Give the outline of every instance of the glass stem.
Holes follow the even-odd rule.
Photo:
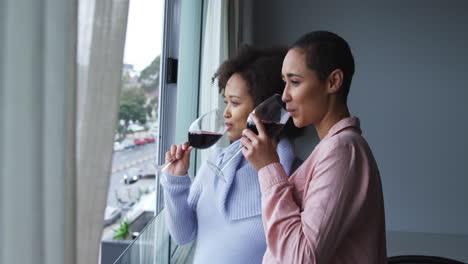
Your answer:
[[[227,160],[223,162],[220,166],[220,171],[223,171],[225,168],[226,167],[230,164],[235,157],[241,153],[243,146],[241,145],[237,151]]]
[[[161,164],[158,168],[158,170],[162,172],[164,170],[173,162],[176,160],[174,159],[172,159],[168,161],[162,165]]]

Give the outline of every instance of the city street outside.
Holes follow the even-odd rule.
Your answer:
[[[156,158],[156,143],[154,142],[114,152],[112,156],[112,170],[109,181],[109,188],[107,196],[107,209],[116,209],[120,211],[120,216],[114,219],[103,228],[101,239],[111,239],[114,235],[115,230],[119,228],[120,222],[126,219],[133,218],[135,213],[139,213],[140,208],[150,208],[144,210],[154,211],[156,205],[152,203],[155,199],[148,199],[149,195],[155,195],[155,177],[142,178],[131,184],[124,184],[124,174],[131,178],[136,174],[140,174],[146,176],[155,174],[155,168],[153,164]],[[150,136],[145,132],[137,134],[129,135],[126,138],[132,140],[136,138],[141,138]],[[150,200],[150,206],[147,205]]]
[[[127,190],[135,190],[139,188],[142,190],[153,189],[155,186],[155,182],[154,178],[145,179],[141,179],[131,185],[124,184],[123,178],[125,174],[129,177],[135,176],[133,173],[140,173],[144,175],[153,174],[155,169],[154,165],[156,156],[156,143],[150,143],[138,146],[132,148],[119,151],[114,151],[112,161],[112,173],[110,177],[107,202],[107,206],[119,207],[116,197],[116,192],[123,200],[128,200],[127,194]]]

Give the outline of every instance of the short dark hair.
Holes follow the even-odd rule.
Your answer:
[[[226,87],[227,82],[232,75],[236,73],[240,75],[246,82],[248,86],[248,92],[253,98],[255,107],[256,106],[274,94],[282,94],[284,89],[284,83],[281,76],[282,63],[285,56],[288,51],[287,47],[282,46],[260,49],[246,44],[240,46],[236,55],[222,63],[212,78],[212,82],[218,79],[219,93],[223,93]],[[301,134],[299,129],[294,126],[291,119],[283,130],[286,137],[295,137]]]
[[[355,69],[355,63],[349,44],[341,37],[334,33],[326,31],[315,31],[306,34],[297,40],[289,49],[300,48],[306,53],[306,64],[308,68],[317,72],[320,80],[325,81],[333,70],[339,69],[343,71],[344,76],[342,86],[339,93],[342,98],[344,103],[346,103],[351,84],[352,79]]]

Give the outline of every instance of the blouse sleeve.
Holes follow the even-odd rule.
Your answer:
[[[357,180],[358,175],[353,167],[353,160],[356,154],[351,146],[336,146],[331,148],[315,161],[313,167],[311,159],[306,161],[294,177],[300,177],[304,179],[305,190],[302,210],[295,199],[301,199],[294,196],[294,186],[290,183],[282,166],[278,163],[271,164],[259,170],[259,177],[262,193],[262,209],[264,226],[269,250],[279,263],[329,263],[332,254],[348,229],[353,220],[354,216],[359,210],[358,199],[356,199],[352,182]]]

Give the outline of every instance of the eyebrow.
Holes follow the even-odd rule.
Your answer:
[[[231,96],[228,96],[229,99],[235,98],[240,99],[242,98],[239,96],[233,95],[229,95]],[[226,96],[223,95],[223,99],[226,100],[227,96],[226,98]]]
[[[298,77],[303,78],[303,76],[298,74],[290,73],[286,74],[287,77]]]

